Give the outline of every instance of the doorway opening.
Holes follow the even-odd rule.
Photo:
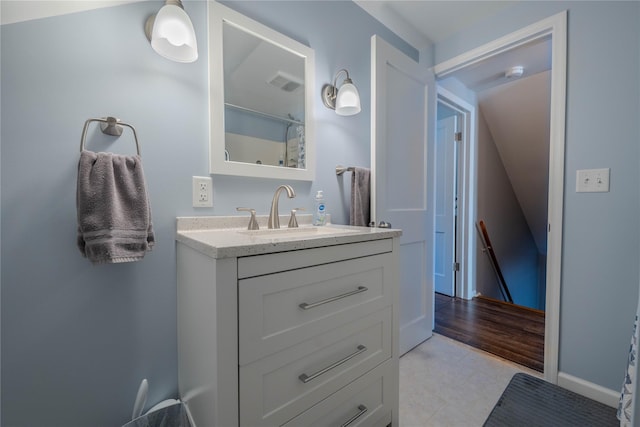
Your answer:
[[[439,84],[474,105],[482,106],[481,92],[490,89],[494,80],[513,78],[505,72],[511,66],[520,65],[512,63],[513,55],[523,50],[539,49],[545,52],[549,68],[537,70],[525,64],[525,68],[547,82],[546,99],[547,106],[544,129],[547,145],[544,155],[547,161],[544,179],[545,203],[534,202],[533,206],[544,213],[541,221],[534,219],[540,216],[524,214],[530,207],[526,200],[514,195],[512,199],[522,212],[520,222],[527,224],[529,245],[543,256],[532,256],[536,282],[526,297],[527,303],[534,310],[543,309],[544,323],[541,327],[543,334],[543,354],[545,379],[557,383],[562,214],[564,163],[564,127],[566,80],[566,13],[561,13],[435,66],[434,71]],[[495,197],[503,194],[489,184],[487,174],[497,172],[477,149],[484,132],[493,140],[501,138],[501,130],[487,125],[486,117],[492,114],[490,107],[485,111],[479,111],[470,116],[476,120],[469,135],[469,145],[460,147],[461,166],[456,176],[460,176],[458,191],[458,233],[462,235],[461,245],[468,245],[461,250],[459,281],[455,281],[454,296],[466,301],[471,300],[477,293],[490,294],[484,283],[490,272],[495,285],[495,274],[482,250],[476,228],[480,215],[491,213],[493,208],[506,203]],[[500,70],[492,75],[485,75],[476,80],[474,89],[469,89],[468,79],[486,64],[493,64]],[[493,224],[486,221],[490,233],[497,236],[508,223],[494,220]],[[528,160],[538,156],[520,148],[515,150],[516,154]],[[511,97],[517,101],[509,107],[514,111],[519,104],[527,104],[530,98]],[[494,146],[494,158],[502,160],[509,155]],[[502,166],[514,194],[518,185]],[[513,292],[515,304],[524,297],[517,292]],[[493,190],[478,194],[480,185]],[[523,139],[522,134],[505,139]],[[515,253],[507,249],[506,258]],[[494,284],[494,296],[500,296]],[[535,144],[523,145],[526,150]],[[525,240],[520,234],[515,240]],[[499,62],[506,59],[507,64]]]
[[[470,108],[461,106],[465,102],[440,87],[437,99],[436,133],[434,153],[435,162],[434,287],[434,331],[443,335],[541,372],[544,366],[544,312],[538,309],[537,286],[539,282],[537,267],[539,256],[532,246],[529,229],[512,189],[510,180],[490,134],[483,112],[487,94],[474,94],[479,98],[476,121],[480,131],[475,133],[473,144],[477,147],[478,173],[475,180],[478,197],[477,215],[490,223],[503,226],[494,235],[498,244],[504,246],[498,252],[506,274],[502,274],[500,265],[492,266],[487,247],[493,251],[490,239],[477,234],[476,258],[471,262],[461,250],[465,237],[460,228],[462,221],[458,221],[458,201],[462,204],[469,199],[468,190],[464,185],[465,171],[463,159],[469,155],[473,132],[466,130],[465,123],[470,121]],[[468,300],[461,297],[464,286],[459,274],[462,266],[468,270],[471,263],[476,265],[471,281],[473,292]],[[512,286],[517,301],[512,300],[509,289],[501,287],[505,277]],[[492,209],[486,210],[486,199],[492,199]],[[546,210],[546,192],[541,202]],[[518,235],[517,231],[523,229],[525,236]],[[527,299],[529,293],[533,293],[536,297]],[[548,143],[541,148],[548,152]],[[492,173],[483,173],[489,167]],[[547,170],[546,166],[536,170]],[[505,255],[515,255],[512,259]],[[549,179],[545,172],[544,180]]]
[[[436,293],[452,297],[461,296],[461,283],[459,275],[461,263],[461,250],[462,244],[458,214],[458,206],[461,178],[460,174],[463,170],[464,165],[460,165],[460,160],[463,156],[466,136],[465,123],[467,111],[463,110],[441,93],[437,98],[437,107],[435,149],[435,182],[434,271],[434,285]]]
[[[549,39],[543,39],[489,59],[473,69],[449,78],[465,88],[467,97],[477,106],[475,139],[477,174],[472,178],[476,183],[475,258],[461,260],[455,249],[464,237],[456,232],[457,200],[466,200],[470,195],[456,190],[456,182],[464,166],[458,163],[456,154],[464,152],[463,132],[457,130],[456,125],[463,122],[463,110],[454,110],[444,94],[439,94],[436,146],[436,179],[435,232],[436,274],[441,271],[439,258],[454,257],[442,274],[434,277],[437,304],[434,321],[436,331],[542,372],[544,360],[544,326],[546,246],[549,155],[550,68]],[[456,271],[472,259],[475,265],[471,283],[471,301],[453,301],[443,306],[443,296],[456,297]],[[508,78],[494,71],[506,64],[521,63],[522,57],[528,60],[527,74]],[[498,336],[519,337],[500,343],[495,342]]]

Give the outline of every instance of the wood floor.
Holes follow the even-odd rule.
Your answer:
[[[435,302],[435,332],[543,373],[544,363],[544,312],[482,297],[466,300],[450,297],[436,293]]]

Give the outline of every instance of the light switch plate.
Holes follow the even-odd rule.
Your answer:
[[[595,169],[577,170],[576,181],[576,192],[610,192],[610,187],[609,182],[610,172],[610,168],[605,168],[601,169]]]

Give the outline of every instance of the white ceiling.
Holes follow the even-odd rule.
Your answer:
[[[505,72],[510,68],[514,66],[522,66],[524,70],[522,79],[551,69],[551,41],[549,37],[545,39],[531,42],[503,53],[492,58],[466,67],[453,73],[448,75],[448,77],[453,76],[459,80],[467,87],[475,92],[481,92],[496,86],[509,83],[516,78],[510,78],[505,76]]]

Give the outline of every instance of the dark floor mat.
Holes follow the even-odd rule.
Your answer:
[[[485,427],[512,426],[542,427],[569,426],[584,427],[591,426],[596,427],[619,426],[619,422],[616,416],[616,409],[527,374],[519,373],[514,375],[484,424]]]

